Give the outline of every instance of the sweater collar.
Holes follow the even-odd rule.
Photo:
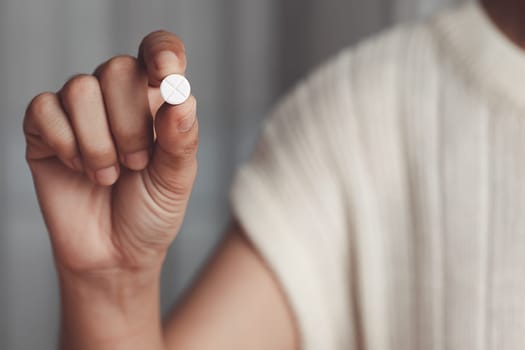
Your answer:
[[[463,67],[471,72],[474,78],[484,85],[491,94],[500,95],[496,97],[511,99],[521,108],[525,108],[525,51],[510,40],[492,21],[481,4],[477,1],[469,1],[455,10],[436,17],[438,29],[445,37],[445,43],[448,44],[448,49],[460,59]]]

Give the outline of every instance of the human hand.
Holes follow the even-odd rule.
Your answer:
[[[79,276],[141,270],[155,268],[161,265],[168,247],[175,237],[182,223],[197,171],[198,123],[196,116],[196,99],[192,96],[181,105],[174,106],[163,103],[158,87],[165,76],[174,73],[183,74],[186,68],[186,58],[183,43],[173,34],[158,30],[148,35],[141,43],[138,58],[127,56],[114,57],[97,68],[93,75],[78,75],[67,81],[59,92],[39,94],[28,106],[24,122],[24,131],[27,144],[26,157],[31,170],[40,206],[49,232],[58,269]]]

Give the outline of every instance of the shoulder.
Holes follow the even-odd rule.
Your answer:
[[[421,75],[426,74],[437,66],[437,44],[430,20],[406,23],[395,26],[363,40],[355,45],[345,48],[318,66],[296,84],[274,107],[266,123],[275,129],[306,130],[313,134],[312,139],[328,152],[341,147],[347,147],[349,142],[358,141],[348,136],[362,131],[357,128],[373,128],[374,123],[381,123],[381,118],[385,118],[381,111],[397,111],[401,92],[407,90],[403,87],[413,81],[422,81]]]
[[[352,108],[356,103],[363,104],[369,98],[393,96],[408,74],[419,74],[414,69],[416,65],[425,66],[425,70],[437,65],[438,45],[430,18],[422,21],[399,24],[365,39],[354,45],[344,48],[336,54],[313,69],[290,90],[275,107],[276,111],[289,105],[296,103],[314,108],[319,108],[321,113],[325,115],[323,107],[330,103],[338,105],[344,109]]]

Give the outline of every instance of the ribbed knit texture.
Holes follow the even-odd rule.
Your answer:
[[[252,242],[277,276],[298,322],[303,350],[375,349],[452,349],[525,349],[525,55],[499,32],[476,2],[470,2],[418,23],[399,26],[345,50],[310,74],[277,105],[265,123],[255,153],[237,172],[229,195],[234,214],[245,228]]]

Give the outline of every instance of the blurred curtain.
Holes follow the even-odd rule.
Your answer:
[[[0,0],[0,114],[0,349],[55,349],[58,320],[58,297],[50,247],[36,201],[29,172],[24,159],[24,144],[21,127],[25,106],[32,96],[45,90],[57,91],[66,78],[78,72],[92,72],[98,63],[116,54],[135,54],[141,38],[154,29],[165,28],[180,35],[186,42],[189,58],[189,76],[199,101],[199,115],[201,126],[201,144],[199,152],[199,173],[183,228],[170,253],[163,274],[163,309],[167,310],[190,280],[225,229],[229,219],[227,196],[230,181],[237,164],[248,157],[257,137],[260,122],[271,104],[305,72],[341,48],[396,22],[426,14],[453,0],[190,0],[89,0]]]

